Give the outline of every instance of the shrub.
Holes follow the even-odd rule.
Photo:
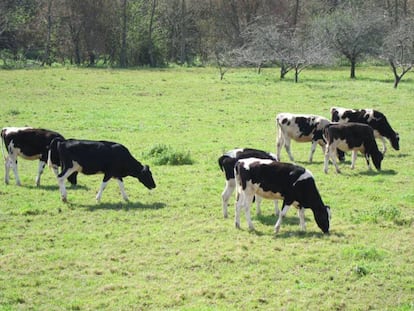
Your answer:
[[[176,151],[171,147],[164,144],[158,144],[153,147],[149,151],[146,156],[152,158],[154,164],[159,165],[190,165],[194,163],[194,162],[191,158],[189,151],[183,152]]]

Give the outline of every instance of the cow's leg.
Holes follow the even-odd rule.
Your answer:
[[[336,156],[332,150],[336,150],[335,149],[330,147],[330,145],[326,145],[325,151],[324,166],[324,172],[327,173],[328,173],[329,160],[331,159],[332,162],[335,166],[338,172],[339,169],[338,168],[336,162]]]
[[[283,147],[285,142],[284,141],[284,136],[281,129],[279,127],[278,132],[278,136],[276,146],[276,155],[277,161],[280,161],[280,156],[282,147]]]
[[[260,206],[262,201],[262,197],[261,196],[255,195],[256,211],[256,215],[261,215],[261,210]]]
[[[227,218],[228,216],[228,203],[231,196],[236,186],[235,179],[233,178],[229,180],[226,180],[226,183],[224,191],[222,193],[222,202],[223,214],[224,218]]]
[[[40,182],[41,174],[43,173],[46,163],[47,162],[45,162],[41,160],[40,159],[38,169],[38,173],[36,177],[36,186],[40,186]]]
[[[280,212],[279,208],[278,207],[278,200],[274,200],[275,214],[275,216],[278,216]]]
[[[243,206],[244,202],[244,193],[243,191],[239,193],[237,193],[236,207],[235,210],[235,227],[238,229],[240,229],[240,212]]]
[[[309,162],[312,163],[314,153],[316,149],[317,141],[312,141],[311,148],[311,150],[309,158]]]
[[[304,208],[302,207],[301,206],[298,210],[298,214],[300,222],[300,227],[302,231],[306,231],[306,225],[305,221]]]
[[[357,157],[357,152],[356,150],[352,150],[352,158],[351,165],[351,169],[354,169],[355,168],[355,164]]]
[[[243,207],[245,209],[246,219],[250,230],[254,230],[254,227],[251,220],[250,213],[250,208],[254,195],[247,194],[245,191],[241,191],[238,196],[238,199],[236,204],[235,219],[235,224],[236,228],[240,229],[240,212]]]
[[[245,215],[249,230],[254,230],[254,227],[252,222],[251,219],[250,209],[253,201],[254,195],[255,194],[249,195],[251,194],[245,194],[244,199],[244,204],[243,204],[245,211]]]
[[[290,207],[290,205],[285,205],[285,202],[283,202],[283,204],[281,212],[280,211],[279,216],[274,228],[275,233],[278,233],[280,229],[282,222],[283,218],[286,214]]]
[[[18,173],[18,169],[17,164],[18,166],[17,155],[15,154],[10,154],[9,157],[9,166],[11,166],[13,170],[14,176],[15,174],[16,185],[21,186],[21,182]]]
[[[107,184],[109,181],[111,177],[105,174],[99,190],[96,196],[96,197],[97,202],[100,202],[102,195],[103,192],[107,185]]]
[[[61,195],[61,198],[63,202],[67,202],[67,194],[65,185],[65,181],[72,173],[77,171],[77,168],[73,166],[68,169],[64,168],[57,178],[60,191]]]
[[[371,169],[369,158],[371,157],[367,154],[365,154],[366,162],[367,162],[367,166],[369,170],[372,170],[372,167]]]
[[[126,194],[122,178],[119,178],[117,179],[118,183],[121,193],[122,196],[125,201],[129,201],[128,198],[127,194]]]
[[[337,173],[341,173],[341,172],[337,163],[337,157],[336,150],[338,150],[334,147],[326,145],[328,146],[326,148],[328,155],[325,154],[325,173],[329,172],[328,171],[329,157],[335,167]]]
[[[5,184],[9,184],[9,180],[10,164],[10,157],[8,156],[6,156],[5,161],[5,176],[4,178]]]
[[[386,147],[386,140],[382,135],[380,138],[382,142],[383,146],[382,153],[385,154],[387,150]]]
[[[291,161],[294,162],[294,160],[293,156],[291,152],[291,139],[289,137],[285,137],[285,148]]]

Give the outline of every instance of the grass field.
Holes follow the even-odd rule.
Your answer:
[[[125,178],[125,186],[131,202],[123,202],[116,182],[110,182],[99,205],[94,200],[103,175],[79,176],[77,188],[68,187],[68,203],[61,203],[56,180],[52,172],[45,169],[40,187],[35,187],[36,162],[22,160],[18,161],[22,187],[15,186],[13,174],[10,185],[0,184],[0,310],[362,310],[414,310],[414,109],[414,81],[412,72],[394,90],[390,68],[363,67],[357,69],[357,80],[348,80],[348,68],[306,70],[296,85],[288,75],[287,81],[279,81],[277,69],[265,69],[261,75],[250,69],[229,71],[221,82],[215,69],[122,70],[62,68],[34,70],[0,71],[0,125],[44,127],[58,131],[68,138],[111,140],[123,143],[139,161],[150,166],[158,187],[150,192],[134,178]],[[274,152],[276,133],[274,118],[278,112],[312,113],[329,117],[329,108],[334,105],[355,108],[375,108],[385,113],[394,129],[400,133],[400,151],[393,150],[389,144],[381,172],[368,171],[364,160],[360,156],[352,172],[349,161],[341,165],[342,175],[336,174],[332,164],[327,175],[323,173],[323,153],[317,148],[312,165],[307,162],[311,145],[292,143],[292,151],[298,163],[312,171],[323,200],[332,207],[331,234],[325,237],[316,225],[311,212],[306,210],[307,233],[300,232],[298,217],[292,208],[276,237],[273,232],[275,221],[272,201],[263,201],[262,215],[252,217],[257,231],[249,232],[243,215],[240,230],[235,229],[233,199],[228,220],[223,218],[221,204],[224,177],[217,164],[217,159],[223,152],[236,147],[253,147]],[[194,163],[190,165],[157,165],[148,153],[160,144],[190,156]],[[0,165],[0,175],[4,177],[4,166]],[[282,160],[289,160],[283,149]]]

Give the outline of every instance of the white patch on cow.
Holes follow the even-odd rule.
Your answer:
[[[237,157],[237,153],[241,152],[242,151],[244,150],[240,148],[236,149],[229,151],[223,155],[233,158],[236,158]]]
[[[297,185],[295,184],[303,180],[309,179],[313,179],[314,178],[312,173],[307,169],[305,169],[305,172],[299,176],[299,177],[293,184],[293,186]]]
[[[256,189],[256,194],[266,199],[278,200],[282,200],[285,198],[280,194],[282,193],[277,192],[275,193],[271,191],[265,191],[257,184],[253,185]]]
[[[277,155],[273,153],[269,153],[270,156],[276,161],[278,161]]]
[[[240,160],[238,161],[242,163],[244,169],[249,170],[251,165],[254,163],[264,164],[268,165],[274,162],[274,160],[266,159],[251,158],[247,158],[247,159]]]
[[[3,128],[3,130],[5,135],[9,135],[11,133],[16,133],[23,130],[32,129],[31,127],[7,127]]]

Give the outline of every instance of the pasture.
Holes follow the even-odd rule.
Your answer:
[[[45,169],[40,188],[34,187],[38,161],[18,160],[22,187],[15,186],[13,173],[9,185],[0,182],[0,310],[363,310],[414,310],[414,108],[414,81],[412,72],[402,81],[397,90],[393,89],[391,70],[383,67],[360,67],[355,81],[348,80],[348,68],[306,70],[296,85],[289,74],[286,81],[279,81],[277,69],[265,69],[260,76],[252,69],[230,70],[221,82],[215,69],[118,70],[64,68],[0,71],[0,126],[25,126],[42,127],[58,131],[67,138],[109,140],[123,143],[141,163],[150,165],[158,187],[151,192],[132,177],[125,178],[124,183],[130,202],[123,202],[116,181],[110,181],[99,205],[94,200],[103,176],[79,175],[77,188],[68,187],[68,203],[61,202],[56,179],[50,169]],[[243,213],[240,231],[234,227],[234,197],[230,203],[228,220],[222,217],[221,196],[225,180],[216,160],[223,152],[238,147],[251,147],[275,152],[276,127],[274,119],[278,112],[311,113],[329,117],[329,108],[333,105],[354,108],[375,108],[385,113],[391,125],[400,135],[400,151],[393,150],[389,144],[380,172],[367,170],[365,161],[360,155],[352,172],[349,154],[339,176],[330,164],[329,174],[323,174],[323,155],[319,146],[310,165],[307,161],[311,145],[292,142],[292,151],[297,163],[312,171],[324,202],[332,207],[331,234],[325,237],[316,225],[310,210],[306,210],[307,233],[300,232],[296,210],[290,209],[278,235],[274,234],[273,201],[263,201],[261,217],[252,212],[256,232],[249,232]],[[150,154],[152,149],[161,145],[190,156],[193,161],[191,165],[158,165]],[[0,175],[3,180],[5,166],[1,164]],[[284,149],[281,160],[289,161]]]

